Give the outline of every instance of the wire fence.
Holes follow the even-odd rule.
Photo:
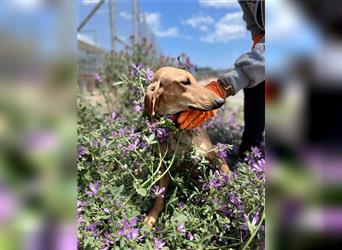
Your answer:
[[[98,68],[102,66],[106,57],[112,53],[118,53],[123,50],[129,48],[135,42],[143,38],[153,45],[159,53],[160,49],[157,44],[155,35],[149,26],[146,13],[142,12],[138,0],[126,1],[104,0],[79,0],[78,9],[78,22],[77,33],[78,55],[78,81],[80,89],[91,91],[95,88],[95,78]]]

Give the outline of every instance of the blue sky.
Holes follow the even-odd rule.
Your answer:
[[[189,1],[146,1],[140,0],[140,6],[141,12],[145,15],[147,23],[156,36],[158,44],[164,54],[176,57],[183,52],[190,56],[191,60],[196,64],[200,66],[209,66],[215,68],[231,68],[238,56],[250,49],[252,42],[243,22],[241,9],[236,0],[224,1],[193,0]],[[106,2],[99,11],[85,27],[81,35],[92,40],[104,48],[110,49],[110,36],[108,14],[108,3]],[[122,38],[127,39],[131,32],[132,28],[131,19],[131,1],[116,1],[117,29],[118,36]],[[80,21],[93,8],[97,0],[79,0],[78,16]]]
[[[250,50],[251,44],[250,36],[246,30],[241,15],[240,7],[235,0],[186,0],[182,1],[156,0],[140,0],[140,6],[148,21],[151,28],[157,36],[158,43],[165,55],[177,56],[183,52],[187,53],[195,63],[201,66],[210,66],[216,68],[229,68],[241,54]],[[37,51],[52,57],[61,54],[61,48],[76,47],[75,30],[78,21],[84,17],[94,6],[96,0],[78,0],[59,9],[49,0],[2,0],[0,4],[0,30],[14,39],[19,40],[25,43],[36,44]],[[267,72],[281,70],[284,66],[282,62],[287,62],[292,57],[304,54],[311,55],[320,48],[322,42],[316,28],[311,24],[307,22],[297,6],[286,0],[273,0],[266,3],[266,62]],[[98,43],[101,47],[110,48],[110,37],[107,2],[97,14],[91,19],[82,32],[83,36]],[[126,38],[131,34],[131,0],[116,0],[116,9],[118,36]],[[76,11],[72,8],[76,6]],[[68,18],[67,11],[70,15]]]

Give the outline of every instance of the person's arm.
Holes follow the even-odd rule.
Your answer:
[[[246,53],[240,56],[236,61],[234,65],[235,67],[222,76],[218,80],[218,84],[224,89],[229,92],[226,96],[233,95],[240,91],[241,89],[253,87],[265,80],[265,62],[264,55],[265,45],[263,40],[255,45],[251,52]]]
[[[212,86],[217,86],[223,94],[222,98],[226,98],[231,95],[234,95],[242,89],[253,87],[257,85],[265,80],[265,67],[264,52],[265,48],[264,37],[264,0],[256,0],[252,1],[238,0],[239,3],[243,12],[243,18],[247,25],[246,27],[251,33],[252,38],[255,42],[251,51],[240,56],[236,61],[233,69],[230,70],[216,81],[211,83]],[[178,116],[177,121],[181,129],[191,129],[201,125],[212,116],[204,115],[202,114],[206,112],[196,111],[183,111]]]

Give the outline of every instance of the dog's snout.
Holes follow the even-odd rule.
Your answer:
[[[220,98],[218,98],[214,100],[217,106],[220,107],[225,103],[224,99]]]

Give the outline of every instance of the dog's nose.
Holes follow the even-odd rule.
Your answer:
[[[225,103],[224,99],[219,98],[214,100],[217,106],[220,107]]]

